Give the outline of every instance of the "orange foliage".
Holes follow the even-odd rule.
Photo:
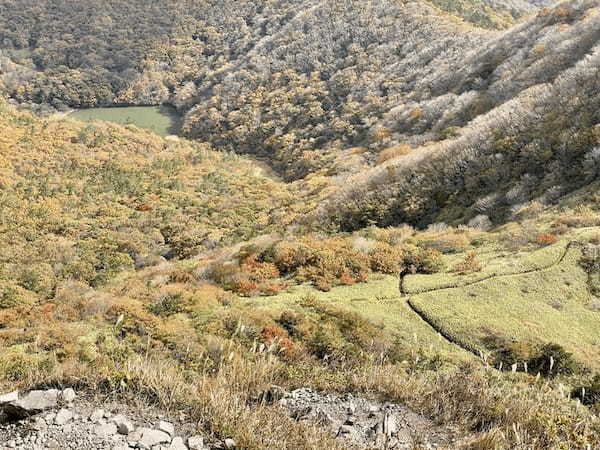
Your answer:
[[[548,233],[544,234],[542,234],[537,237],[536,242],[540,245],[550,245],[556,243],[558,239],[556,235]]]

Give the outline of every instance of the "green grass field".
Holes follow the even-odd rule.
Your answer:
[[[558,343],[574,354],[577,360],[590,367],[600,368],[600,313],[593,307],[595,298],[587,290],[587,274],[578,264],[581,254],[581,248],[571,247],[561,263],[550,268],[530,273],[502,276],[467,286],[446,289],[415,295],[410,300],[412,305],[440,330],[466,347],[486,351],[483,341],[486,337],[497,336],[513,342],[524,342],[534,344],[553,342]]]
[[[409,294],[416,294],[428,291],[453,287],[459,287],[488,278],[502,275],[522,273],[526,271],[542,269],[550,266],[556,263],[564,253],[568,242],[564,241],[554,245],[542,248],[536,251],[511,254],[504,251],[483,251],[479,250],[476,252],[483,267],[481,271],[464,274],[460,274],[447,271],[430,275],[419,274],[407,276],[404,281],[405,292]],[[458,254],[448,258],[448,266],[450,270],[465,254]]]
[[[251,309],[296,309],[304,311],[302,304],[304,298],[311,297],[328,304],[355,312],[375,323],[382,326],[401,341],[407,344],[417,352],[423,352],[430,355],[437,354],[447,361],[458,362],[474,359],[472,355],[443,338],[413,312],[408,305],[407,299],[400,296],[397,277],[381,275],[373,278],[367,283],[336,287],[327,292],[323,292],[307,285],[293,287],[287,292],[275,296],[254,298],[249,299],[239,298],[239,306]]]

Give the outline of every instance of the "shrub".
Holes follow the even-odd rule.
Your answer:
[[[572,397],[580,400],[582,404],[587,405],[592,405],[600,403],[600,374],[596,374],[593,378],[589,384],[580,386],[575,388],[572,392]]]
[[[370,269],[375,272],[379,272],[389,274],[396,274],[400,273],[404,257],[402,250],[397,247],[393,247],[386,243],[379,243],[369,254]]]
[[[52,294],[56,284],[56,278],[52,268],[49,264],[43,263],[45,264],[35,264],[24,268],[21,273],[18,279],[19,284],[24,288],[28,290],[36,293],[46,298]]]
[[[300,326],[305,322],[305,318],[301,315],[290,311],[283,311],[277,321],[287,332],[291,337],[297,338],[301,336]]]
[[[473,272],[478,272],[482,270],[482,266],[477,257],[476,252],[469,252],[464,258],[464,260],[453,267],[453,271],[462,274]]]
[[[6,282],[0,281],[0,310],[11,308],[24,304],[33,303],[35,296],[30,292],[12,282]]]
[[[252,254],[244,259],[240,264],[216,264],[212,266],[209,272],[209,278],[225,289],[233,291],[243,295],[250,295],[262,293],[272,295],[276,294],[286,287],[288,283],[273,282],[269,280],[278,278],[280,274],[278,269],[273,263],[258,261],[256,254]]]
[[[378,165],[395,158],[406,155],[410,153],[412,149],[409,145],[399,145],[385,149],[379,153],[377,164]]]
[[[173,293],[168,293],[162,296],[160,299],[148,306],[148,310],[154,314],[158,316],[169,316],[175,314],[180,313],[184,311],[184,301],[183,294],[178,292]]]
[[[489,331],[489,335],[482,340],[486,348],[491,349],[492,363],[497,369],[501,366],[503,370],[511,370],[512,366],[516,364],[519,365],[526,362],[530,359],[534,349],[531,344],[523,342],[510,342],[503,338]]]
[[[528,366],[530,373],[539,373],[545,376],[570,375],[577,372],[577,364],[573,358],[571,353],[567,352],[563,347],[555,343],[549,343],[540,347],[528,362]]]
[[[276,265],[270,262],[261,262],[257,260],[258,255],[252,254],[241,263],[241,271],[247,275],[253,282],[261,282],[277,278],[281,275]]]
[[[556,235],[547,233],[538,236],[536,239],[537,244],[542,245],[550,245],[556,243],[558,239]]]
[[[295,356],[297,352],[296,346],[292,340],[288,336],[286,332],[275,326],[268,326],[262,329],[260,338],[262,342],[268,345],[275,345],[286,358],[291,358]]]
[[[439,251],[432,249],[424,249],[411,245],[407,245],[403,247],[404,256],[403,267],[404,267],[403,271],[409,273],[420,273],[431,274],[443,270],[445,265],[442,259],[442,255]]]

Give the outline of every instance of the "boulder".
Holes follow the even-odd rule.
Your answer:
[[[97,423],[102,419],[103,419],[105,412],[103,409],[96,409],[90,414],[89,419],[92,423]]]
[[[188,448],[185,444],[183,439],[180,437],[174,437],[168,449],[169,450],[187,450]]]
[[[110,420],[116,425],[118,433],[123,435],[127,435],[133,431],[134,427],[132,423],[124,416],[119,413]]]
[[[168,434],[172,437],[174,434],[174,427],[172,423],[160,420],[159,425],[158,424],[158,429]]]
[[[12,419],[19,420],[39,413],[45,410],[56,407],[58,403],[58,390],[37,390],[29,392],[22,396],[20,396],[14,392],[0,396],[0,409],[7,416]]]
[[[54,424],[57,425],[61,426],[66,424],[72,420],[73,418],[73,412],[70,410],[64,408],[59,410],[54,419]]]
[[[141,431],[141,437],[137,445],[139,449],[140,448],[145,449],[150,449],[154,446],[162,444],[170,444],[171,438],[168,434],[162,431],[147,428],[143,428]]]
[[[204,440],[202,436],[197,435],[188,438],[188,446],[190,450],[204,450],[205,448],[204,444]]]
[[[61,398],[64,402],[69,403],[73,402],[76,398],[76,394],[74,390],[71,388],[66,388],[68,389],[64,389],[61,393]]]
[[[105,424],[99,424],[95,426],[94,431],[95,434],[103,438],[107,438],[116,434],[117,432],[117,426],[113,423],[107,423]]]

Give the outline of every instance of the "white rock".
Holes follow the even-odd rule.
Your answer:
[[[152,448],[153,446],[165,443],[168,444],[172,441],[169,435],[163,431],[146,428],[144,428],[140,430],[141,432],[141,438],[137,444],[139,448],[148,449]]]
[[[91,422],[96,423],[100,421],[104,416],[104,410],[102,409],[96,409],[90,414],[89,419]]]
[[[391,436],[397,432],[398,430],[397,420],[396,420],[395,416],[388,414],[387,413],[384,417],[383,422],[383,431],[387,436]]]
[[[199,435],[194,435],[196,436],[189,437],[187,443],[190,450],[204,450],[204,441],[203,437]]]
[[[119,444],[112,448],[112,450],[131,450],[130,446],[125,444]]]
[[[134,429],[134,425],[124,416],[120,414],[114,416],[111,420],[116,426],[119,434],[126,435],[130,434]]]
[[[0,404],[12,402],[16,402],[18,400],[19,396],[18,390],[4,394],[0,395]]]
[[[66,388],[68,389],[64,389],[61,393],[61,396],[62,400],[68,403],[72,402],[76,399],[76,395],[75,391],[71,388]]]
[[[230,438],[226,438],[228,439],[225,439],[224,444],[227,449],[234,449],[236,446],[236,444],[234,440]]]
[[[165,421],[160,420],[159,425],[158,424],[158,429],[168,434],[172,437],[174,434],[174,427],[172,423]]]
[[[94,429],[94,433],[98,436],[103,438],[107,438],[116,434],[117,432],[117,426],[113,423],[108,423],[106,424],[98,424]]]
[[[136,447],[138,443],[142,436],[142,432],[140,430],[136,430],[127,435],[127,441],[131,448],[132,447]]]
[[[15,400],[2,403],[2,408],[7,415],[17,418],[24,418],[38,413],[42,411],[56,407],[58,400],[58,390],[52,390],[44,391],[38,390],[36,391],[31,391]],[[5,397],[14,399],[14,392],[11,392]]]
[[[39,431],[44,430],[46,429],[48,425],[46,421],[42,418],[41,417],[37,417],[34,422],[33,427],[35,429]]]
[[[54,424],[61,426],[66,424],[73,419],[73,415],[72,411],[64,408],[62,408],[56,415],[55,419],[54,420]]]
[[[185,444],[183,439],[180,437],[174,437],[172,441],[170,447],[169,445],[168,450],[187,450],[188,448]]]

